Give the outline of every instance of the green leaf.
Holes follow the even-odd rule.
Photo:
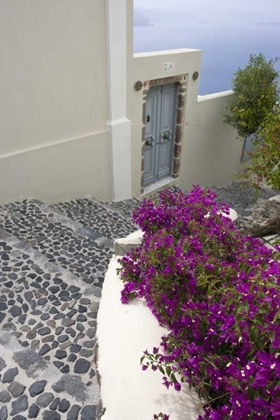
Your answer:
[[[159,366],[159,370],[164,376],[165,374],[165,373],[164,369],[160,364]]]
[[[251,342],[255,343],[257,340],[259,331],[257,327],[252,327],[249,334],[250,340]]]
[[[172,371],[170,366],[166,366],[165,371],[166,369],[166,373],[170,378],[171,372]]]
[[[247,392],[247,394],[250,399],[250,400],[254,400],[257,396],[257,391],[256,391],[250,386],[249,385]]]

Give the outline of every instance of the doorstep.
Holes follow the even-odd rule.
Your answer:
[[[150,195],[154,193],[158,190],[165,189],[165,188],[179,185],[179,179],[177,178],[175,179],[171,177],[167,177],[153,184],[151,184],[147,186],[144,188],[144,192],[141,196],[141,198],[145,198],[145,197]]]

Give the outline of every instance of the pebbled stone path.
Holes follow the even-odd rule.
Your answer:
[[[139,198],[116,203],[99,203],[92,198],[59,203],[50,207],[36,200],[26,200],[0,207],[0,420],[42,419],[47,420],[96,420],[101,418],[103,409],[100,399],[100,380],[97,369],[98,353],[98,345],[96,335],[96,322],[104,277],[112,252],[114,240],[126,236],[138,228],[130,222],[132,211],[142,203]],[[242,183],[236,183],[224,188],[209,187],[217,193],[218,200],[226,202],[244,218],[249,215],[254,207],[254,191],[242,188]],[[268,198],[278,193],[269,189],[262,189],[261,198]]]
[[[82,200],[84,212],[77,212],[77,206],[71,215],[75,216],[75,220],[56,210],[65,204],[49,207],[36,200],[25,200],[0,207],[0,420],[7,418],[17,420],[31,418],[46,419],[95,420],[101,417],[103,407],[99,397],[99,379],[97,369],[98,346],[96,336],[96,322],[104,277],[112,252],[114,239],[120,236],[125,236],[135,230],[135,226],[116,212],[111,213],[103,206],[90,200]],[[95,215],[98,210],[102,215]]]
[[[79,199],[57,204],[53,206],[55,210],[64,214],[72,219],[82,223],[85,226],[90,227],[93,231],[98,232],[105,237],[112,240],[118,237],[125,237],[138,228],[130,222],[130,217],[131,212],[130,209],[122,217],[122,212],[121,210],[127,207],[127,200],[122,207],[121,203],[116,208],[113,203],[109,205],[102,204],[93,199]],[[141,202],[139,200],[129,200],[133,204]],[[120,209],[120,211],[115,211],[116,209]]]

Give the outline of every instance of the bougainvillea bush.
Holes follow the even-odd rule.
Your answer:
[[[161,192],[157,202],[146,200],[134,214],[134,220],[145,233],[142,246],[131,251],[121,259],[119,272],[124,283],[121,300],[124,304],[136,297],[144,298],[148,306],[161,325],[167,327],[168,332],[152,350],[145,351],[141,360],[143,370],[150,368],[162,372],[164,385],[180,391],[182,383],[186,382],[197,391],[203,402],[204,414],[198,418],[211,420],[280,419],[280,272],[279,253],[266,248],[259,239],[241,236],[235,223],[220,212],[229,213],[229,208],[224,204],[218,204],[214,193],[196,186],[188,195],[168,190]]]

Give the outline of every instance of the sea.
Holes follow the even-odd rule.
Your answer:
[[[203,22],[178,22],[155,22],[154,26],[140,27],[134,27],[134,53],[184,48],[200,49],[203,51],[202,66],[199,79],[199,95],[205,95],[220,92],[232,89],[232,79],[234,74],[239,68],[243,68],[248,64],[250,54],[254,54],[263,53],[267,60],[274,59],[280,56],[280,25],[247,23]],[[280,71],[280,61],[275,64],[275,69]]]

